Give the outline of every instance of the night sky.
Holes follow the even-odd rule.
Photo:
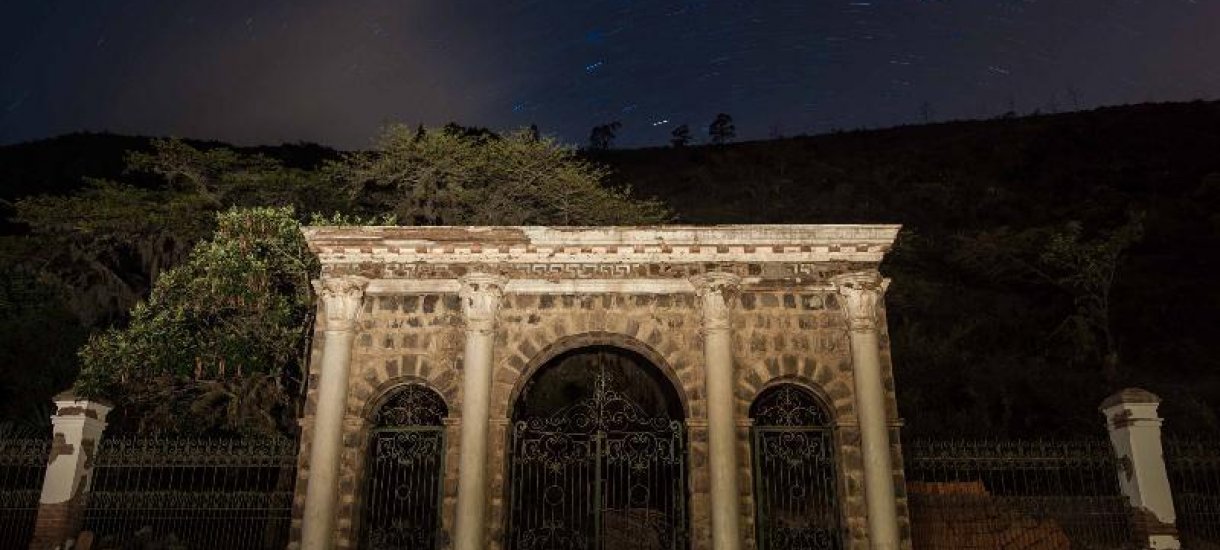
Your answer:
[[[450,121],[499,129],[534,124],[570,143],[584,144],[592,125],[621,120],[619,147],[665,144],[673,127],[688,122],[701,140],[716,112],[734,116],[740,140],[953,119],[1072,110],[1112,104],[1220,98],[1220,0],[875,0],[845,1],[803,0],[494,0],[6,0],[0,8],[0,144],[83,130],[219,139],[241,144],[312,141],[345,148],[365,147],[385,122],[437,125]]]

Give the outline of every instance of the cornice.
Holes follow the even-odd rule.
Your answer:
[[[508,227],[402,227],[371,226],[355,227],[312,226],[302,229],[312,251],[318,255],[324,265],[382,263],[411,264],[585,264],[799,263],[830,262],[879,263],[894,241],[901,226],[895,225],[719,225],[711,226],[601,227],[558,227],[536,226]]]

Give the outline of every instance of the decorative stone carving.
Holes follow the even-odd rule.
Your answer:
[[[689,547],[728,550],[753,547],[753,479],[750,474],[748,396],[777,377],[806,376],[833,395],[846,440],[860,460],[847,461],[835,484],[854,487],[852,499],[841,511],[853,527],[834,543],[845,548],[870,547],[864,522],[876,523],[862,504],[865,463],[894,451],[881,437],[865,453],[853,384],[857,368],[878,378],[879,333],[843,332],[838,311],[848,300],[835,294],[834,276],[876,269],[898,230],[897,226],[799,226],[621,227],[308,227],[303,230],[322,264],[322,280],[356,276],[371,279],[354,311],[356,331],[326,333],[318,349],[335,361],[315,361],[319,388],[326,373],[351,380],[342,408],[322,404],[339,402],[322,395],[303,421],[308,482],[298,484],[295,535],[342,547],[357,542],[362,481],[361,456],[366,442],[358,435],[370,427],[349,415],[336,424],[331,413],[364,410],[372,389],[400,380],[428,381],[458,408],[445,423],[446,446],[441,528],[445,544],[459,550],[499,550],[517,531],[512,523],[513,504],[508,495],[512,413],[517,392],[540,365],[573,346],[626,345],[663,369],[683,397],[687,428]],[[890,479],[901,488],[900,471],[883,464],[871,478]],[[906,508],[902,497],[888,496],[893,513],[879,515],[884,522]],[[885,411],[893,396],[870,386]],[[872,346],[872,358],[853,359],[854,349]],[[337,452],[314,461],[313,448],[332,448]],[[319,325],[326,328],[327,307],[318,308]],[[880,431],[891,429],[881,415]],[[347,363],[347,371],[328,368]]]
[[[740,288],[741,278],[733,273],[712,272],[691,278],[696,289],[696,293],[702,300],[704,330],[727,330],[730,326],[730,301]]]
[[[496,313],[503,294],[503,289],[508,280],[504,277],[485,273],[471,273],[461,278],[461,288],[459,293],[466,322],[467,330],[484,331],[489,332],[493,330]]]
[[[312,282],[315,292],[324,305],[326,320],[326,331],[349,331],[353,329],[356,318],[361,306],[364,290],[368,283],[368,279],[357,276],[345,276],[341,277],[326,277]]]
[[[617,280],[644,279],[684,279],[711,272],[729,272],[744,277],[756,277],[761,280],[815,283],[823,283],[835,275],[852,269],[849,262],[781,262],[777,261],[755,262],[690,262],[688,257],[669,262],[613,262],[613,257],[606,257],[604,263],[586,262],[556,262],[510,263],[494,259],[490,261],[442,263],[423,263],[419,261],[387,261],[370,266],[368,262],[344,263],[324,266],[323,272],[325,277],[337,277],[347,275],[359,275],[388,280],[453,280],[474,272],[495,272],[514,279],[538,279],[545,280],[582,279]]]
[[[862,271],[835,276],[832,280],[839,294],[845,298],[845,312],[849,322],[849,326],[852,331],[873,331],[877,329],[877,305],[889,285],[890,279],[882,278],[877,271]]]

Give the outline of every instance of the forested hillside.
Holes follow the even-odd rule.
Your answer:
[[[598,151],[587,156],[612,168],[611,181],[633,186],[638,195],[659,197],[686,223],[903,223],[905,232],[883,271],[894,280],[887,301],[901,412],[911,435],[1057,435],[1098,432],[1101,423],[1097,402],[1119,386],[1141,385],[1163,396],[1168,431],[1220,432],[1220,292],[1214,284],[1220,263],[1220,102],[1111,107],[1088,112],[916,126],[714,146]],[[148,139],[98,134],[81,134],[0,148],[0,197],[9,200],[40,193],[69,194],[83,189],[82,177],[119,180],[156,191],[158,179],[125,172],[124,150],[150,150]],[[0,371],[9,383],[59,372],[39,387],[63,386],[71,375],[71,357],[53,357],[62,367],[47,370],[37,347],[6,333]],[[6,326],[23,326],[31,319],[59,318],[76,304],[32,310],[20,296],[43,295],[11,282],[0,305]],[[340,154],[319,146],[293,145],[241,151],[262,153],[303,174]],[[63,324],[60,349],[74,349],[94,325],[125,322],[119,300],[113,312]],[[321,195],[342,193],[322,180],[304,187],[311,196],[293,198],[299,209],[336,203]],[[8,225],[7,263],[20,263],[22,223]],[[132,266],[133,288],[147,290],[148,272]],[[42,399],[43,388],[4,393]],[[13,417],[30,408],[9,406],[2,412]],[[69,224],[88,225],[90,220],[64,219]]]

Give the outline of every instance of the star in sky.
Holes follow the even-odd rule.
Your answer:
[[[4,5],[0,26],[0,144],[83,130],[214,138],[245,144],[309,140],[346,148],[366,147],[381,125],[395,121],[439,125],[450,122],[504,129],[534,124],[570,143],[585,143],[590,127],[620,120],[617,147],[664,145],[677,124],[703,130],[720,111],[733,115],[740,139],[822,132],[849,129],[1147,101],[1183,100],[1220,97],[1220,69],[1213,59],[1220,50],[1220,0],[1077,0],[1058,2],[1027,0],[588,0],[459,0],[403,3],[397,0],[271,0],[255,3],[232,0],[112,0],[15,0]]]

